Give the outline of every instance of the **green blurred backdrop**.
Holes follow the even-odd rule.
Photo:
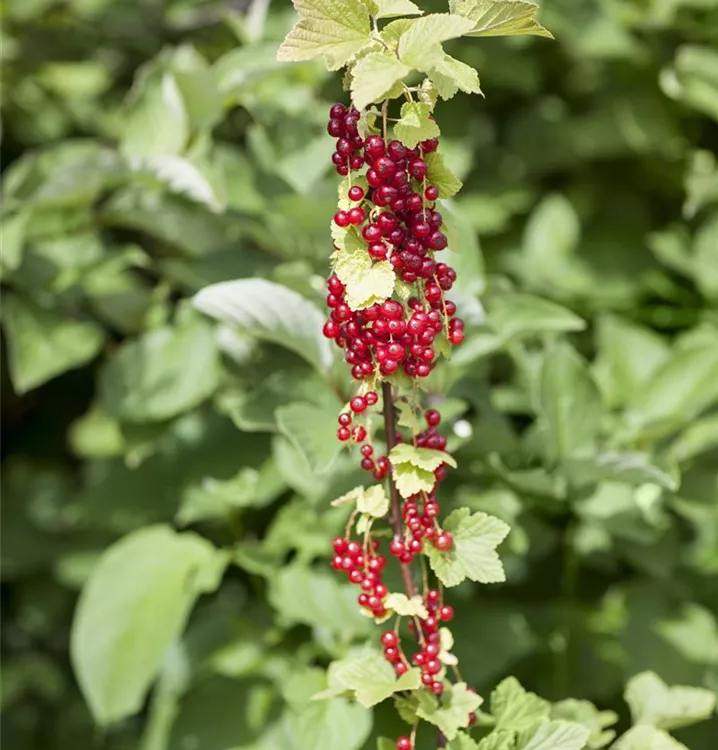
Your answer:
[[[371,713],[336,700],[320,707],[307,701],[325,679],[318,668],[373,632],[351,604],[354,595],[327,570],[329,540],[346,519],[329,501],[362,480],[351,457],[336,454],[335,418],[350,383],[271,339],[260,316],[251,330],[203,317],[188,300],[207,283],[260,276],[294,290],[321,308],[336,184],[329,160],[333,145],[324,130],[328,105],[343,96],[336,76],[313,64],[279,65],[273,55],[294,17],[288,0],[223,2],[132,0],[7,0],[2,7],[3,124],[2,239],[2,740],[8,749],[180,750],[374,748],[376,734],[399,731],[391,706]],[[509,579],[504,586],[456,588],[456,646],[464,676],[483,694],[510,672],[549,699],[586,698],[627,716],[621,696],[626,677],[650,667],[668,682],[718,686],[718,18],[717,0],[543,0],[540,18],[557,39],[459,41],[456,55],[478,68],[486,98],[461,96],[439,107],[444,153],[466,188],[447,207],[462,305],[474,323],[460,352],[431,381],[448,420],[460,468],[446,485],[445,507],[462,504],[504,517],[514,529],[501,550]],[[163,661],[157,686],[144,698],[157,670],[149,664],[133,710],[119,708],[97,729],[70,662],[70,632],[79,593],[102,552],[115,541],[159,523],[193,531],[233,556],[220,585],[165,625],[184,633]],[[590,456],[575,461],[555,433],[554,405],[565,392],[590,401],[594,381],[602,394],[591,402]],[[693,750],[714,750],[718,733],[715,719],[676,735]],[[148,635],[141,629],[112,655],[119,692],[133,689],[121,663]],[[144,601],[152,629],[167,616],[160,577],[157,596]],[[109,600],[153,565],[138,559],[138,571],[118,572]],[[323,346],[312,329],[299,349]],[[285,306],[289,319],[307,313]]]

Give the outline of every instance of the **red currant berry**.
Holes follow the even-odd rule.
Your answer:
[[[444,692],[444,684],[436,680],[431,686],[431,690],[433,694],[439,696]]]
[[[340,210],[335,213],[334,217],[334,221],[338,226],[342,228],[346,228],[350,224],[350,220],[349,215],[346,211]]]
[[[409,668],[407,664],[403,661],[399,661],[394,664],[394,668],[395,674],[399,677],[403,675],[407,672]]]
[[[361,413],[365,411],[367,407],[366,399],[362,396],[356,396],[350,400],[350,409],[355,413]]]
[[[425,190],[424,193],[425,198],[430,201],[436,201],[439,196],[439,191],[437,187],[433,185],[428,185]]]
[[[385,146],[383,138],[377,135],[371,135],[366,139],[364,147],[365,149],[365,153],[373,157],[378,157],[384,154]]]
[[[442,233],[437,231],[432,234],[429,238],[429,246],[432,250],[439,251],[445,249],[448,243],[446,236]]]
[[[436,548],[442,551],[446,551],[450,549],[453,545],[453,539],[452,535],[448,532],[444,531],[437,535],[436,539],[434,540],[434,544]]]
[[[412,742],[410,738],[406,736],[400,736],[396,742],[396,750],[412,750]]]
[[[370,458],[366,457],[361,460],[361,468],[366,471],[373,471],[375,467],[374,461]]]
[[[349,199],[355,202],[361,201],[364,197],[365,193],[363,188],[359,186],[352,186],[348,191],[348,195]]]
[[[438,410],[434,409],[430,409],[425,412],[425,419],[427,423],[430,427],[434,427],[438,426],[441,422],[441,416]]]
[[[439,143],[439,138],[431,138],[433,139],[428,139],[422,142],[421,145],[422,151],[425,153],[431,153],[437,150]]]
[[[348,213],[349,222],[355,226],[359,226],[365,222],[366,218],[366,213],[364,209],[360,207],[353,207]]]
[[[465,336],[463,330],[457,328],[449,331],[448,337],[451,344],[456,345],[460,345],[464,340]]]
[[[337,431],[337,438],[343,442],[349,440],[350,436],[350,431],[348,427],[342,426]]]
[[[387,152],[390,158],[394,161],[399,161],[406,158],[407,152],[406,146],[397,140],[393,140],[388,144],[387,148]]]
[[[439,619],[448,622],[452,620],[454,616],[454,609],[449,605],[444,605],[439,611]]]
[[[369,223],[363,228],[362,232],[362,236],[366,242],[371,244],[379,242],[382,236],[382,231],[378,224],[374,223]]]
[[[335,119],[344,118],[347,113],[347,109],[345,105],[341,103],[335,103],[330,110],[330,118]]]
[[[395,632],[391,631],[385,631],[381,636],[381,642],[384,647],[396,647],[398,643],[398,637]]]
[[[366,457],[370,457],[373,453],[373,447],[370,445],[363,445],[361,448],[361,452],[362,456]]]
[[[368,391],[365,395],[365,399],[368,406],[374,406],[378,401],[378,394],[374,391]]]
[[[410,162],[408,166],[408,170],[413,178],[419,181],[423,180],[426,175],[427,171],[427,163],[420,159],[415,159]],[[337,151],[340,151],[339,147],[337,147]]]

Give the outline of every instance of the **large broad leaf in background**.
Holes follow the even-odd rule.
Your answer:
[[[44,310],[25,299],[13,294],[5,294],[3,300],[3,326],[8,348],[8,363],[14,388],[19,394],[29,391],[67,370],[81,366],[94,357],[100,349],[104,340],[104,334],[101,328],[94,323],[61,316],[57,312]]]
[[[546,451],[549,460],[558,460],[592,454],[601,424],[602,406],[600,393],[585,363],[568,343],[559,343],[549,351],[544,361],[541,375],[540,396],[540,412],[547,439]]]
[[[323,316],[317,307],[299,294],[281,285],[261,279],[244,279],[210,285],[196,294],[193,301],[196,308],[219,321],[237,326],[242,330],[259,338],[282,345],[300,355],[321,372],[325,372],[333,363],[333,354],[329,341],[322,336]]]
[[[218,351],[215,344],[211,326],[190,310],[186,310],[176,325],[163,327],[146,333],[138,339],[126,342],[108,363],[101,376],[101,390],[103,402],[112,415],[123,421],[138,423],[166,420],[198,405],[213,393],[218,384],[220,375]]]
[[[76,613],[71,636],[71,656],[80,686],[97,722],[106,725],[137,712],[141,707],[147,690],[155,678],[167,648],[180,634],[195,600],[200,593],[214,590],[219,582],[228,557],[196,534],[178,534],[165,525],[146,527],[124,538],[106,550],[82,592]]]

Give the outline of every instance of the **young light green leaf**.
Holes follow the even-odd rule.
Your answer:
[[[99,560],[82,592],[76,612],[71,635],[71,657],[81,688],[97,722],[104,726],[137,712],[144,702],[145,694],[156,676],[167,649],[181,633],[195,600],[200,593],[215,590],[229,557],[202,538],[192,533],[177,534],[170,526],[147,526],[130,534],[108,548]]]
[[[428,615],[428,611],[423,603],[421,596],[417,595],[409,599],[405,594],[397,593],[392,593],[387,596],[384,602],[384,606],[403,616],[417,616],[424,620]]]
[[[476,750],[515,750],[516,733],[512,731],[494,731],[480,741]]]
[[[345,64],[363,47],[370,41],[371,30],[369,13],[362,3],[349,0],[292,0],[300,19],[288,34],[277,51],[277,59],[285,62],[309,60],[319,56],[323,57],[329,70],[337,70]]]
[[[356,108],[361,110],[373,102],[383,99],[390,90],[412,70],[394,56],[383,52],[373,52],[360,59],[352,69],[351,93],[353,102]]]
[[[394,446],[389,455],[389,459],[393,466],[408,463],[416,467],[424,470],[433,472],[443,464],[447,464],[455,468],[457,464],[454,458],[449,453],[428,448],[419,448],[407,443],[402,443]]]
[[[416,710],[416,716],[437,726],[447,740],[452,741],[458,734],[460,729],[468,727],[469,723],[469,714],[475,712],[483,700],[479,695],[468,690],[465,682],[458,682],[446,689],[438,701],[434,696],[423,692],[418,695],[418,704]]]
[[[579,723],[590,731],[586,746],[590,750],[600,750],[614,739],[616,731],[606,728],[618,722],[618,714],[611,710],[600,711],[590,702],[585,700],[567,699],[553,705],[551,712],[551,719],[561,719]]]
[[[437,482],[433,472],[421,469],[409,463],[405,463],[394,466],[392,470],[392,475],[398,491],[403,498],[408,498],[413,496],[422,492],[431,492]]]
[[[664,731],[655,727],[647,725],[639,725],[630,729],[624,734],[611,746],[611,750],[689,750],[685,745],[672,737]]]
[[[390,502],[385,492],[383,485],[377,484],[363,490],[357,498],[357,510],[374,518],[381,518],[387,514],[389,510]]]
[[[433,68],[428,73],[429,79],[433,84],[438,95],[445,100],[451,99],[459,90],[469,94],[475,93],[480,95],[481,91],[478,73],[474,68],[446,54],[443,59]]]
[[[388,261],[373,262],[370,267],[357,273],[346,275],[346,302],[352,310],[359,310],[367,308],[374,304],[383,302],[392,295],[396,278],[392,264]]]
[[[372,707],[397,692],[417,689],[420,685],[420,673],[418,669],[413,668],[397,679],[392,668],[381,655],[374,653],[367,653],[360,656],[351,656],[331,664],[329,670],[330,689],[353,692],[357,701],[366,708]],[[316,698],[325,697],[322,692]]]
[[[403,427],[410,431],[414,435],[422,431],[422,424],[419,418],[415,413],[410,403],[402,401],[396,403],[396,407],[398,412],[398,426]]]
[[[443,59],[442,42],[462,36],[474,28],[474,22],[459,15],[443,13],[441,14],[431,14],[407,23],[399,37],[397,51],[399,59],[410,68],[425,72],[432,68]]]
[[[539,8],[536,4],[522,0],[450,0],[450,8],[452,13],[456,13],[471,19],[474,25],[470,32],[466,32],[466,36],[501,36],[530,34],[550,38],[554,38],[552,34],[537,22],[536,17]]]
[[[401,118],[394,126],[394,133],[397,139],[409,148],[414,148],[421,141],[440,136],[440,131],[435,121],[429,118],[431,111],[430,105],[423,102],[406,102],[401,109]]]
[[[718,664],[718,622],[709,609],[696,604],[691,603],[685,605],[675,617],[659,621],[655,627],[657,633],[687,659],[698,664],[713,665]]]
[[[559,720],[541,722],[535,729],[526,730],[519,735],[516,750],[583,750],[590,730],[576,723]]]
[[[491,710],[496,722],[496,730],[508,729],[520,732],[535,726],[536,722],[548,717],[550,710],[550,703],[535,694],[524,689],[515,677],[507,677],[491,692]]]
[[[31,302],[13,293],[5,293],[3,297],[3,314],[2,323],[7,345],[8,365],[13,386],[17,393],[22,394],[44,383],[65,371],[79,367],[93,358],[101,348],[104,338],[102,329],[90,321],[76,320],[37,307]]]
[[[257,278],[215,283],[206,287],[196,294],[192,301],[195,307],[216,320],[233,325],[258,338],[282,345],[300,355],[321,372],[326,372],[332,365],[334,357],[330,344],[322,335],[321,330],[324,323],[324,316],[316,306],[296,292],[279,284]]]
[[[376,7],[375,11],[370,11],[373,16],[378,19],[402,16],[422,15],[423,11],[410,0],[365,0]]]
[[[586,365],[569,344],[561,343],[552,348],[545,357],[541,374],[540,399],[539,409],[547,432],[546,452],[549,459],[554,461],[572,457],[584,456],[592,451],[601,425],[602,406],[600,393]]]
[[[630,708],[634,724],[646,724],[668,730],[686,726],[709,718],[715,709],[716,695],[712,690],[683,686],[668,687],[655,673],[647,671],[636,675],[629,680],[624,693],[624,697]]]
[[[510,531],[510,527],[500,519],[481,512],[472,514],[468,508],[460,508],[451,513],[444,522],[443,529],[451,533],[454,541],[453,546],[447,551],[440,551],[428,542],[425,546],[425,551],[428,556],[431,567],[443,584],[448,587],[457,585],[467,578],[476,582],[485,583],[501,582],[505,580],[504,570],[495,549],[503,541]]]
[[[444,157],[439,151],[424,155],[427,166],[427,182],[436,186],[439,191],[439,197],[443,199],[451,197],[458,193],[462,186],[462,182],[457,178],[444,162]]]

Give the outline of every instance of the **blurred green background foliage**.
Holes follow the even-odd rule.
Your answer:
[[[180,750],[374,748],[378,734],[397,734],[399,722],[390,705],[373,713],[339,699],[314,705],[307,698],[325,685],[321,667],[373,633],[370,624],[355,612],[354,595],[328,568],[329,541],[347,519],[328,502],[362,480],[352,458],[340,452],[333,433],[351,383],[321,337],[320,322],[336,185],[325,128],[328,105],[343,97],[337,77],[316,64],[279,65],[274,51],[294,19],[289,1],[9,0],[3,5],[2,365],[2,740],[8,749]],[[453,426],[450,445],[460,465],[445,485],[443,506],[484,510],[509,521],[513,530],[501,549],[507,584],[453,589],[456,647],[464,677],[484,695],[508,673],[549,699],[584,698],[628,716],[621,695],[627,677],[650,668],[667,681],[718,689],[718,9],[717,0],[544,0],[539,17],[557,39],[460,40],[456,55],[478,68],[486,98],[460,96],[438,107],[444,153],[466,188],[446,206],[468,341],[431,379],[432,398]],[[207,284],[246,278],[246,294],[205,316],[190,301]],[[73,623],[80,592],[104,551],[122,539],[102,561],[104,577],[82,599],[104,600],[109,616]],[[715,749],[718,718],[676,734],[693,750]]]

